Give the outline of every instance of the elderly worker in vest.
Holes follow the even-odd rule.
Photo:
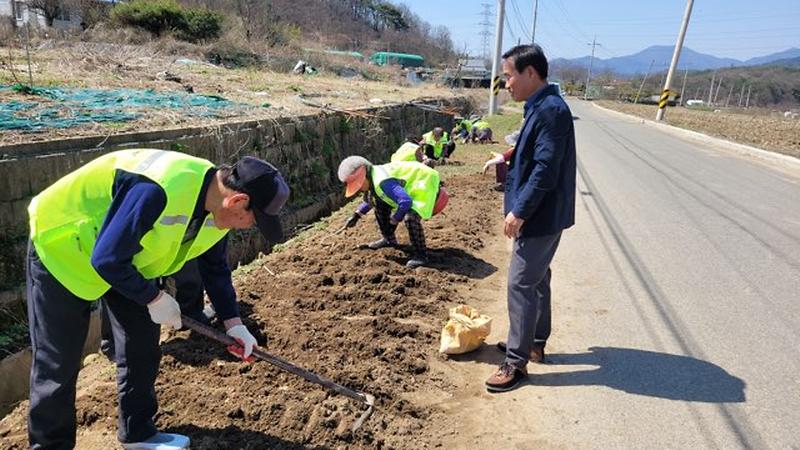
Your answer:
[[[361,156],[349,156],[339,164],[338,173],[339,180],[346,183],[346,197],[350,197],[359,192],[364,192],[364,200],[345,224],[349,228],[355,226],[359,219],[368,213],[373,206],[382,238],[367,245],[372,250],[388,247],[398,247],[395,232],[398,224],[405,220],[413,250],[412,256],[405,265],[411,269],[427,264],[427,251],[421,219],[429,219],[443,210],[449,199],[448,193],[440,184],[439,172],[419,162],[398,162],[375,166]]]
[[[456,123],[455,127],[451,131],[452,139],[455,140],[455,138],[461,138],[462,145],[466,143],[472,131],[472,124],[473,120],[464,117],[456,116],[455,119]]]
[[[228,349],[247,359],[258,342],[241,321],[226,256],[226,236],[229,229],[247,229],[256,224],[269,243],[283,238],[277,214],[289,196],[289,189],[276,168],[261,160],[246,156],[232,166],[215,167],[211,162],[181,153],[161,150],[124,150],[102,155],[54,183],[34,198],[29,207],[31,233],[27,262],[27,298],[33,357],[30,382],[29,441],[32,448],[73,448],[76,437],[75,403],[76,381],[93,303],[102,297],[108,310],[115,342],[119,412],[117,437],[124,449],[170,449],[187,448],[190,440],[185,436],[158,432],[152,419],[159,409],[154,386],[160,363],[159,335],[161,326],[179,329],[182,325],[179,305],[173,297],[157,288],[156,279],[178,272],[187,260],[197,259],[203,282],[228,335],[241,344]]]
[[[427,164],[429,160],[424,153],[423,146],[419,143],[420,139],[412,135],[408,135],[404,143],[394,152],[390,158],[390,162],[419,162]]]
[[[481,144],[493,143],[493,134],[489,123],[482,119],[478,119],[473,124],[471,133],[469,137],[469,141],[473,143],[477,142]]]
[[[423,135],[423,141],[425,149],[425,156],[430,160],[437,161],[441,161],[445,160],[451,156],[455,150],[455,143],[449,137],[448,133],[444,131],[441,127],[436,127],[431,131]]]

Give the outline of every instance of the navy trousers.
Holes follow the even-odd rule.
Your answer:
[[[93,302],[78,298],[57,281],[41,262],[33,246],[29,244],[27,263],[27,289],[29,328],[32,348],[32,363],[30,381],[30,404],[28,422],[29,443],[32,449],[71,449],[75,446],[76,432],[75,403],[77,375],[82,363],[81,356],[88,329]],[[117,363],[118,409],[118,439],[122,442],[139,442],[147,439],[157,432],[153,420],[158,408],[154,385],[158,372],[161,354],[159,346],[160,327],[151,321],[146,307],[142,306],[112,290],[102,297],[106,304],[114,338]]]
[[[550,265],[560,241],[561,232],[547,236],[522,238],[514,241],[508,276],[507,297],[509,320],[509,330],[507,342],[506,362],[518,367],[525,367],[534,344],[545,345],[551,331],[551,299],[550,282],[551,276]]]

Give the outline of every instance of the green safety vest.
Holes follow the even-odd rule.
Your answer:
[[[370,173],[373,188],[378,197],[396,210],[398,205],[383,191],[380,185],[384,180],[395,179],[401,182],[405,190],[412,199],[412,209],[424,219],[431,219],[440,184],[440,177],[438,171],[418,162],[394,162],[388,164],[373,166]]]
[[[33,198],[28,208],[30,218],[31,240],[42,263],[61,284],[79,298],[90,301],[98,299],[111,287],[92,267],[91,259],[96,239],[112,201],[112,189],[117,169],[145,176],[163,188],[167,198],[166,206],[151,230],[140,239],[141,251],[134,256],[132,263],[144,278],[152,279],[177,272],[187,260],[193,259],[205,252],[224,237],[228,230],[216,228],[212,217],[207,218],[197,236],[189,242],[181,244],[200,193],[205,175],[214,165],[209,161],[181,153],[161,150],[138,149],[114,152],[101,156],[62,178]]]
[[[487,121],[481,120],[474,122],[473,126],[479,130],[487,129],[490,128],[490,124]]]
[[[427,144],[432,145],[434,149],[434,157],[438,159],[442,156],[444,144],[448,142],[449,138],[447,132],[443,132],[443,133],[439,141],[436,141],[433,136],[433,132],[432,131],[423,135],[423,138]]]
[[[471,121],[467,119],[463,119],[457,123],[457,127],[455,128],[460,128],[466,130],[467,132],[471,132],[472,130],[473,125]]]
[[[390,160],[391,162],[412,161],[417,161],[416,152],[420,145],[410,142],[406,142],[398,148],[396,152],[392,155]]]

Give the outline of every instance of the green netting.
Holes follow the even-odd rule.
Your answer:
[[[69,128],[89,123],[110,122],[124,122],[138,119],[149,111],[170,109],[180,110],[181,114],[196,117],[228,117],[249,106],[227,100],[221,97],[173,92],[158,92],[151,89],[115,89],[111,90],[70,88],[52,88],[32,87],[18,84],[11,86],[0,86],[0,90],[11,90],[30,96],[29,102],[14,100],[0,103],[0,130],[15,130],[36,131],[51,128]]]

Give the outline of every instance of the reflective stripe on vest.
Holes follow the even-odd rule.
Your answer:
[[[139,243],[142,248],[133,258],[132,263],[144,278],[151,279],[177,272],[187,260],[199,256],[224,237],[227,231],[211,226],[202,226],[197,236],[185,244],[181,244],[200,192],[205,174],[214,166],[211,162],[181,153],[161,150],[125,150],[107,154],[95,159],[57,181],[34,198],[29,206],[31,239],[43,264],[62,285],[75,295],[86,300],[95,300],[105,293],[110,287],[92,267],[91,259],[96,239],[112,201],[113,183],[118,170],[139,174],[153,181],[164,190],[167,200],[165,208],[155,222],[153,228],[142,237]]]
[[[405,191],[412,199],[412,209],[424,219],[432,218],[433,209],[439,189],[440,177],[438,171],[418,162],[396,162],[372,167],[371,174],[371,181],[375,192],[379,198],[391,206],[394,211],[398,205],[382,190],[380,183],[388,179],[395,179],[401,182]]]
[[[398,148],[398,149],[391,157],[390,161],[392,162],[413,161],[417,161],[416,153],[420,145],[410,142],[406,142]]]

